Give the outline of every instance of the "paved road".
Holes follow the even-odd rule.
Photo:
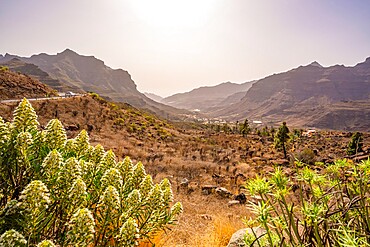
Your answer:
[[[47,97],[39,98],[27,98],[28,101],[37,101],[50,100],[66,98],[79,97],[84,96],[84,94],[77,94],[75,95],[66,97],[64,96]],[[0,103],[6,103],[15,102],[19,102],[23,100],[23,98],[21,99],[13,99],[5,100],[1,100]]]

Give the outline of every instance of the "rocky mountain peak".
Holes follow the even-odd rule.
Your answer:
[[[370,66],[370,57],[366,58],[364,62],[361,62],[357,64],[356,64],[355,68],[356,67],[362,66],[360,67],[366,66],[366,67]]]
[[[57,54],[70,55],[78,55],[76,52],[68,48],[63,51],[63,52]]]
[[[11,59],[17,57],[16,55],[12,55],[12,54],[7,53],[4,55],[4,59],[10,60]]]
[[[322,68],[324,67],[317,62],[318,61],[313,61],[313,62],[309,64],[309,66],[320,67],[318,68]]]

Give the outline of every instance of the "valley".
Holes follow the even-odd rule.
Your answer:
[[[315,1],[266,0],[262,1],[192,0],[44,1],[4,1],[0,5],[0,247],[304,247],[370,247],[370,1],[359,0]]]
[[[176,226],[170,226],[171,231],[161,232],[152,241],[158,246],[226,246],[232,234],[244,227],[243,220],[253,216],[248,205],[257,199],[245,189],[246,184],[257,176],[269,176],[277,167],[289,178],[292,188],[299,185],[297,165],[301,161],[320,174],[335,161],[347,158],[358,162],[368,159],[370,154],[369,112],[368,61],[355,66],[357,82],[348,86],[352,79],[342,75],[339,80],[329,84],[338,74],[354,68],[323,68],[317,64],[313,64],[244,84],[223,83],[214,87],[204,87],[163,99],[157,98],[161,103],[155,103],[139,92],[127,72],[122,70],[114,72],[93,57],[81,57],[76,53],[68,50],[52,57],[59,66],[58,73],[72,60],[79,72],[66,77],[53,73],[46,60],[50,56],[44,54],[28,59],[10,56],[0,72],[0,80],[2,84],[1,99],[15,99],[50,96],[69,90],[84,93],[77,97],[50,98],[31,102],[38,117],[41,129],[45,129],[48,122],[56,117],[63,123],[68,138],[75,138],[83,129],[89,133],[89,143],[93,146],[100,144],[107,150],[113,150],[119,162],[130,156],[134,164],[142,162],[156,184],[167,178],[171,183],[175,201],[182,201],[184,210]],[[84,85],[90,80],[80,74],[86,75],[104,67],[104,75],[108,77],[118,72],[120,80],[108,90],[106,85],[96,82],[89,86]],[[284,120],[291,131],[286,146],[288,157],[284,158],[283,152],[275,147],[275,135]],[[363,133],[363,148],[358,154],[349,155],[346,150],[355,130]],[[5,122],[10,122],[18,102],[4,102],[0,103],[0,115]],[[249,119],[248,131],[242,132],[244,119]],[[190,112],[195,106],[199,108],[197,113]],[[166,107],[163,102],[177,102]],[[151,246],[150,242],[139,246]],[[87,93],[91,88],[97,91]],[[62,66],[58,61],[62,56]],[[37,61],[37,65],[27,63]],[[121,84],[126,86],[118,90]],[[130,95],[136,95],[133,101]],[[337,90],[330,89],[334,85]]]
[[[296,127],[356,131],[368,131],[370,122],[369,102],[370,98],[370,58],[352,67],[340,65],[325,67],[316,62],[257,80],[239,84],[230,82],[226,82],[213,86],[197,88],[185,93],[179,93],[165,98],[139,92],[135,83],[128,72],[121,69],[113,70],[102,61],[92,56],[81,55],[69,49],[55,55],[50,55],[43,53],[28,58],[8,54],[0,57],[0,64],[20,73],[29,75],[56,90],[60,92],[72,91],[77,92],[95,92],[110,101],[127,103],[137,108],[143,109],[164,118],[174,121],[227,122],[243,121],[245,119],[261,121],[263,125],[276,127],[283,121],[288,121],[292,126]]]

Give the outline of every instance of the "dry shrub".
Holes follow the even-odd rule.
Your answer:
[[[240,227],[235,227],[240,224],[235,224],[234,220],[229,218],[224,215],[217,215],[213,221],[210,227],[206,230],[206,234],[202,236],[201,237],[200,242],[201,242],[199,246],[213,246],[217,247],[226,246],[228,243],[231,237],[236,231],[240,229]]]
[[[223,199],[215,195],[204,196],[196,192],[188,196],[180,194],[175,195],[175,200],[181,200],[184,208],[184,211],[180,218],[177,226],[171,227],[173,229],[162,235],[162,239],[156,242],[155,246],[170,247],[176,246],[180,247],[205,247],[209,246],[216,247],[226,246],[233,233],[240,229],[245,227],[243,224],[242,218],[249,217],[249,213],[245,205],[241,205],[232,207],[228,207],[227,203],[228,199]]]
[[[297,159],[302,162],[310,165],[314,164],[316,160],[316,156],[315,152],[312,149],[306,148],[296,154],[296,159]]]

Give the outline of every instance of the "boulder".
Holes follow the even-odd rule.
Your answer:
[[[228,202],[228,206],[231,207],[236,205],[240,205],[240,201],[236,200],[232,200]]]
[[[257,238],[266,233],[266,230],[260,227],[255,227],[251,228],[244,228],[239,230],[233,234],[227,246],[228,247],[247,247],[244,241],[244,237],[246,233],[250,234],[254,234],[253,233],[254,230],[255,235],[256,233]],[[257,243],[252,246],[258,246],[258,244]]]
[[[204,185],[203,187],[202,185],[201,191],[202,189],[202,194],[205,195],[209,195],[213,193],[217,187],[218,186],[212,185]]]
[[[244,193],[241,193],[237,195],[234,197],[234,200],[236,200],[240,202],[240,204],[245,204],[247,199]]]
[[[232,198],[233,196],[233,194],[225,188],[223,187],[219,187],[215,189],[215,192],[220,196],[224,198]]]
[[[211,215],[206,214],[202,214],[201,216],[200,214],[201,219],[205,220],[209,220],[209,221],[213,219]]]
[[[66,130],[71,131],[78,131],[80,129],[79,126],[75,125],[69,125],[65,127]]]

